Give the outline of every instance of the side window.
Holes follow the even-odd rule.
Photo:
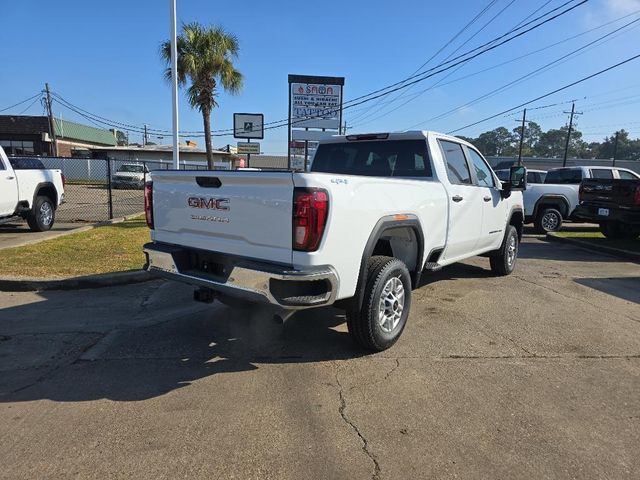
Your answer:
[[[601,179],[611,179],[613,178],[613,174],[612,170],[602,169],[592,169],[591,172],[592,178]]]
[[[447,165],[447,173],[449,181],[453,184],[459,184],[463,185],[467,184],[471,185],[471,179],[469,169],[461,145],[453,142],[443,140],[439,140],[440,145],[444,155]]]
[[[534,183],[539,183],[538,179],[538,175],[537,172],[527,172],[527,183],[536,184]]]
[[[493,175],[491,170],[483,158],[474,149],[468,148],[473,167],[475,171],[478,181],[478,185],[484,187],[494,187],[494,180]]]
[[[619,170],[618,171],[620,179],[631,180],[636,180],[639,178],[638,177],[627,171]]]

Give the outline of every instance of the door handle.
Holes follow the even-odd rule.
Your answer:
[[[463,197],[459,195],[456,195],[452,197],[452,200],[455,202],[459,202],[463,200]]]
[[[487,196],[483,197],[483,200],[486,202],[488,202],[492,200],[492,197],[490,196]]]
[[[5,178],[8,180],[12,180],[16,177],[13,176],[9,176]]]

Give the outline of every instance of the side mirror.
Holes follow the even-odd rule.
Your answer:
[[[512,166],[510,169],[510,180],[509,182],[511,191],[518,190],[525,190],[527,187],[527,174],[525,166]]]

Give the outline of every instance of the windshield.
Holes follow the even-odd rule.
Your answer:
[[[397,140],[395,141],[359,141],[344,143],[321,144],[318,148],[311,167],[311,171],[318,172],[355,175],[389,177],[393,176],[412,177],[432,177],[432,171],[425,140]]]
[[[548,172],[545,179],[544,184],[580,184],[582,180],[582,173],[581,169],[560,169],[554,170]]]
[[[121,172],[143,173],[143,166],[137,165],[124,165],[117,172]]]

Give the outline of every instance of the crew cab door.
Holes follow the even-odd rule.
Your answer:
[[[472,179],[474,185],[481,193],[483,203],[482,214],[482,225],[476,249],[485,249],[491,247],[498,248],[501,244],[506,223],[507,211],[506,213],[507,205],[496,185],[494,176],[487,162],[477,151],[472,148],[464,146],[466,151],[471,169]]]
[[[462,144],[439,138],[438,142],[443,156],[449,184],[446,189],[448,193],[449,213],[446,247],[442,257],[445,261],[468,256],[475,250],[482,227],[482,217],[484,204],[482,191],[473,184],[469,166]]]
[[[0,155],[0,216],[8,216],[14,213],[18,203],[18,183],[14,172],[6,157],[4,155]]]

